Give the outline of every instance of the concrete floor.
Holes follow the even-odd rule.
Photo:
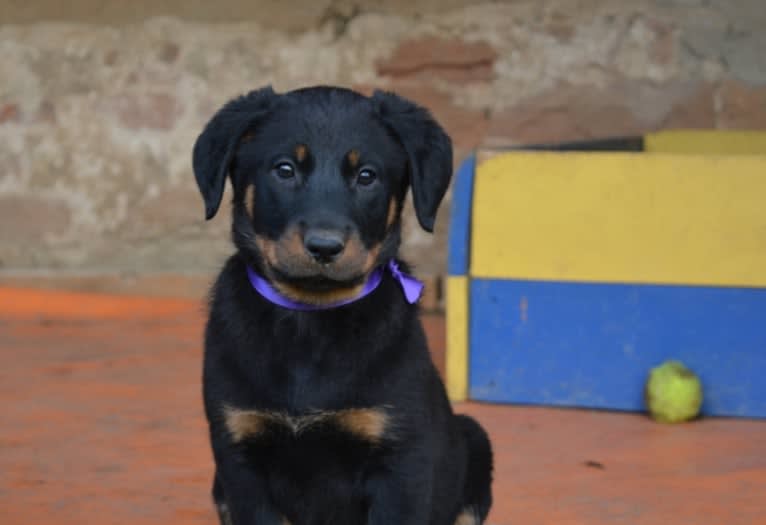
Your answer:
[[[0,288],[0,524],[17,525],[58,524],[216,524],[208,494],[212,465],[201,408],[199,383],[203,313],[196,301],[107,296]],[[623,524],[766,525],[766,421],[710,419],[679,426],[661,426],[640,415],[466,403],[456,409],[476,416],[491,433],[496,455],[495,502],[489,521],[492,525],[579,524]],[[442,362],[444,342],[442,319],[431,316],[426,320],[436,362]]]

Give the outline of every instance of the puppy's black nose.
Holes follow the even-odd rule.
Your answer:
[[[342,252],[345,246],[343,236],[339,233],[323,230],[310,231],[305,234],[304,239],[304,245],[308,253],[316,260],[323,263],[331,262]]]

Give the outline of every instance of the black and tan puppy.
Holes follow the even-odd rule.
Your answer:
[[[227,262],[213,288],[205,339],[204,399],[216,469],[212,494],[224,525],[463,525],[483,523],[491,503],[492,454],[486,434],[473,419],[453,414],[442,383],[430,359],[416,304],[417,286],[394,263],[400,243],[400,215],[406,192],[411,186],[417,219],[430,232],[451,176],[452,151],[449,138],[426,110],[393,94],[378,92],[368,98],[345,89],[318,87],[277,94],[265,87],[229,102],[210,120],[194,147],[194,173],[204,199],[208,219],[217,213],[228,174],[233,186],[233,240],[238,250]]]

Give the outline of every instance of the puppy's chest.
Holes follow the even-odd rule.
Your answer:
[[[263,448],[286,448],[292,452],[298,447],[306,449],[315,445],[353,449],[379,449],[393,440],[395,435],[395,420],[393,408],[387,403],[387,396],[382,395],[368,363],[357,354],[361,349],[349,345],[345,338],[319,338],[306,340],[296,338],[281,345],[259,345],[254,349],[258,357],[257,366],[247,367],[246,382],[242,387],[251,394],[238,399],[248,405],[231,404],[222,406],[224,424],[232,441]]]
[[[322,408],[330,406],[344,406],[361,392],[369,392],[375,383],[369,365],[359,360],[353,349],[347,352],[343,351],[337,346],[327,348],[318,344],[301,346],[297,345],[275,346],[256,350],[259,356],[257,365],[249,367],[248,384],[242,386],[252,393],[252,401],[261,406],[280,407],[279,413],[289,413],[291,418],[303,416],[310,412],[321,412],[312,408]],[[316,422],[316,417],[308,420]]]

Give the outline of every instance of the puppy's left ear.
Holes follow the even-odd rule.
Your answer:
[[[422,228],[432,233],[437,210],[447,190],[452,173],[452,148],[450,138],[426,109],[393,93],[374,91],[371,100],[383,121],[396,136],[407,153],[416,215]]]
[[[265,117],[271,104],[277,96],[269,86],[251,92],[230,101],[219,110],[208,123],[194,145],[193,154],[193,169],[198,186],[205,202],[206,219],[210,219],[217,213],[223,194],[226,177],[241,139],[246,132],[257,126],[258,121]]]

